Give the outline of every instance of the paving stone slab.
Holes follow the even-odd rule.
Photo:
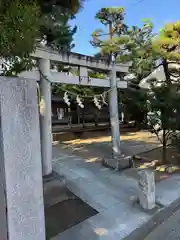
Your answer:
[[[150,222],[157,213],[145,213],[142,209],[135,206],[132,199],[138,195],[138,183],[137,170],[130,171],[118,172],[100,166],[100,164],[88,164],[79,159],[79,163],[77,164],[73,162],[73,158],[68,158],[67,154],[67,162],[64,157],[62,164],[59,160],[52,164],[55,171],[66,178],[69,190],[99,212],[100,213],[90,218],[57,236],[57,238],[53,238],[53,240],[68,240],[72,239],[77,240],[94,240],[98,239],[107,240],[119,240],[125,238],[134,240],[134,232],[137,228],[141,228]],[[174,175],[156,184],[156,198],[157,202],[166,207],[180,197],[180,175]],[[132,236],[132,238],[127,238],[127,236]]]
[[[68,182],[67,185],[68,189],[74,193],[77,197],[81,199],[93,208],[98,211],[98,212],[103,211],[106,209],[103,205],[103,204],[99,202],[96,198],[96,194],[93,194],[91,189],[91,191],[85,191],[75,183],[73,182]]]
[[[52,239],[53,240],[61,240],[76,239],[74,240],[89,239],[94,240],[99,239],[106,240],[110,239],[114,240],[118,240],[122,239],[128,235],[132,231],[136,228],[140,226],[151,217],[148,214],[142,213],[136,209],[129,209],[128,205],[124,203],[120,203],[115,206],[86,220],[83,222],[68,230]],[[129,217],[130,215],[131,213],[131,217]]]
[[[180,198],[180,175],[174,175],[169,178],[156,184],[156,201],[162,205],[164,206],[168,206],[169,205],[174,201],[179,198]]]
[[[68,168],[60,165],[61,164],[56,163],[58,164],[53,164],[53,170],[60,175],[63,175],[66,179],[67,180],[71,180],[79,178],[79,175],[78,175],[72,171]]]

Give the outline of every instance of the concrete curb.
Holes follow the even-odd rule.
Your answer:
[[[146,160],[149,161],[152,159],[138,155],[133,155],[133,160],[142,160],[142,159],[146,161]]]
[[[158,226],[161,224],[170,217],[171,217],[173,213],[177,211],[180,207],[180,198],[179,198],[169,205],[169,206],[162,208],[159,210],[157,212],[150,220],[142,225],[127,236],[128,237],[122,238],[125,240],[144,240],[148,235],[151,232]]]
[[[154,150],[157,150],[158,148],[162,148],[162,146],[157,146],[159,147],[153,148],[152,149],[142,152],[138,152],[140,153],[135,154],[132,156],[134,160],[143,160],[141,159],[146,160],[148,160],[146,161],[153,160],[147,157],[142,156],[142,154],[148,153]]]

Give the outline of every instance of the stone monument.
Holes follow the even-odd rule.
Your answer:
[[[42,176],[42,170],[40,146],[39,123],[37,96],[36,81],[17,78],[0,77],[0,159],[0,212],[1,216],[0,233],[0,239],[5,240],[45,240],[44,208],[43,199]]]
[[[142,208],[147,209],[145,210],[150,210],[154,208],[155,206],[155,184],[154,173],[152,170],[146,169],[144,170],[139,171],[139,178],[140,176],[139,183],[139,202]]]

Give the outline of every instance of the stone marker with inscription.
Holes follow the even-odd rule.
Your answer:
[[[42,170],[40,146],[39,124],[39,120],[37,100],[37,94],[36,81],[17,78],[0,77],[0,159],[0,212],[1,216],[0,233],[0,239],[5,240],[45,240],[44,206],[43,201],[42,174]]]
[[[140,176],[139,183],[139,202],[142,208],[147,209],[145,210],[150,210],[154,208],[155,208],[155,184],[154,173],[153,171],[149,169],[147,169],[139,171],[139,178]]]

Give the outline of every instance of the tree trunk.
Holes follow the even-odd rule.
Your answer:
[[[168,63],[166,59],[163,59],[162,63],[163,65],[164,71],[166,78],[166,82],[167,84],[171,84],[170,74],[168,66]]]
[[[162,151],[163,149],[162,154],[162,162],[163,164],[167,163],[167,155],[166,157],[167,153],[167,149],[166,136],[166,131],[167,130],[163,129],[163,147]]]

